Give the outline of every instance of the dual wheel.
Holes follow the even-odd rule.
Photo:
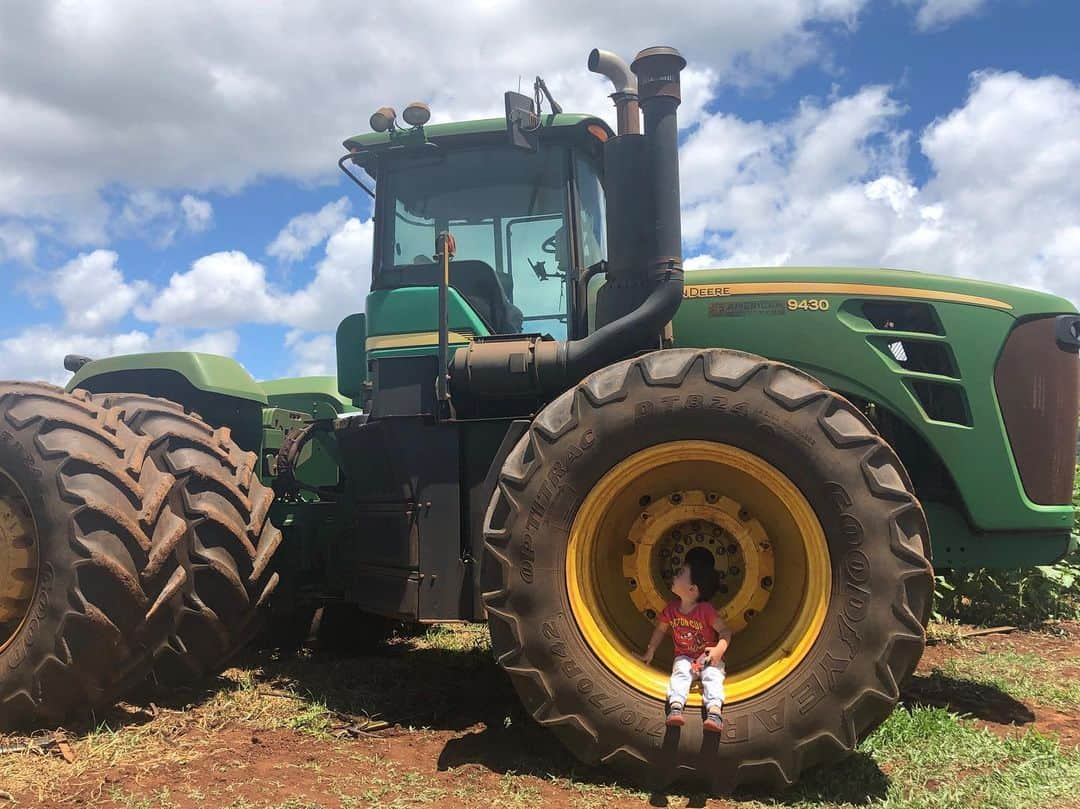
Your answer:
[[[923,650],[933,586],[925,515],[895,454],[853,405],[794,368],[740,352],[680,349],[657,352],[598,371],[545,407],[506,461],[485,518],[484,596],[495,653],[530,713],[586,762],[604,762],[656,787],[677,779],[701,782],[719,792],[750,784],[771,789],[792,785],[808,767],[839,760],[888,715],[898,701],[898,685],[914,668]],[[690,551],[711,557],[720,585],[713,603],[735,633],[725,660],[727,675],[723,733],[706,735],[694,720],[678,731],[664,727],[664,700],[673,657],[668,640],[648,666],[638,659],[665,604],[672,598],[671,578]]]
[[[0,727],[48,726],[112,701],[149,676],[165,684],[187,683],[216,670],[256,630],[257,606],[277,584],[268,564],[282,536],[267,518],[273,495],[255,476],[255,454],[240,450],[225,428],[213,429],[175,403],[140,395],[92,395],[35,383],[0,383]]]

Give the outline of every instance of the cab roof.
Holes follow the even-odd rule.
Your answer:
[[[506,135],[506,121],[504,117],[493,118],[429,125],[422,127],[422,139],[436,142],[463,137],[482,135]],[[374,151],[393,146],[422,142],[420,130],[406,129],[393,132],[371,132],[358,134],[344,141],[345,148],[351,151]],[[554,115],[550,114],[541,117],[541,134],[563,131],[576,127],[583,127],[593,124],[600,125],[610,138],[615,134],[601,118],[585,114],[562,113]]]

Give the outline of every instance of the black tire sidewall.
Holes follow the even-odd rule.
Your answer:
[[[532,689],[516,680],[529,709],[555,718],[577,716],[553,726],[575,752],[592,761],[626,748],[654,761],[664,751],[672,768],[701,772],[721,760],[742,761],[765,760],[823,733],[837,740],[802,750],[798,761],[779,762],[785,778],[829,755],[828,748],[850,750],[864,731],[879,722],[882,706],[852,708],[869,687],[882,692],[880,703],[895,702],[895,687],[883,681],[881,667],[897,629],[896,606],[903,573],[889,547],[888,522],[908,512],[918,528],[924,517],[911,497],[876,495],[867,484],[865,464],[899,464],[890,450],[876,437],[842,449],[828,439],[818,417],[844,401],[804,376],[819,392],[791,408],[766,392],[775,373],[800,373],[775,363],[764,365],[735,390],[726,390],[707,380],[698,360],[678,384],[651,384],[632,362],[619,400],[596,404],[584,390],[570,391],[551,406],[573,412],[568,424],[557,434],[539,427],[527,434],[516,452],[535,455],[533,469],[520,489],[504,476],[503,491],[515,504],[507,524],[509,543],[501,551],[510,568],[501,572],[508,593],[500,609],[517,616],[522,656],[547,683],[528,701]],[[587,494],[612,467],[640,450],[666,442],[697,439],[730,444],[757,455],[787,475],[806,497],[823,527],[829,550],[832,590],[824,625],[806,657],[781,683],[754,697],[726,707],[723,736],[704,736],[699,722],[688,722],[675,739],[664,727],[663,701],[640,694],[609,671],[590,650],[573,618],[565,578],[567,544],[574,517]],[[541,704],[546,689],[554,699],[550,708]],[[590,732],[596,737],[592,745],[582,740]],[[754,781],[749,771],[738,780]]]

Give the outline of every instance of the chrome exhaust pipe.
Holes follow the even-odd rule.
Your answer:
[[[587,66],[590,71],[606,76],[613,83],[614,91],[611,95],[616,107],[617,115],[617,135],[640,134],[641,130],[638,97],[638,83],[637,78],[625,61],[615,54],[607,50],[593,49],[589,54]]]

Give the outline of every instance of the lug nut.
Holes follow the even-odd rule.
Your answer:
[[[670,500],[673,504],[677,505],[681,503],[683,498],[681,493],[677,492],[670,495]]]
[[[727,550],[729,555],[735,555],[738,551],[738,546],[733,543],[728,545]]]
[[[767,576],[762,579],[761,584],[763,588],[768,589],[772,588],[773,581],[771,576]]]
[[[733,565],[729,567],[729,571],[731,575],[736,576],[739,574],[740,570],[737,566]]]
[[[756,615],[756,611],[752,609],[749,609],[744,612],[744,619],[748,622]]]
[[[718,494],[714,492],[710,492],[706,494],[706,501],[711,504],[716,503],[719,498]]]

